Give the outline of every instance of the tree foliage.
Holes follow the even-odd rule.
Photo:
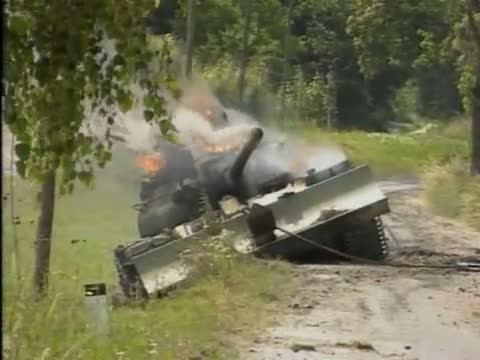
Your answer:
[[[418,112],[421,116],[449,117],[463,110],[457,87],[458,74],[456,67],[456,57],[448,43],[452,27],[453,8],[450,1],[422,0],[381,1],[377,0],[310,0],[282,1],[263,0],[254,2],[254,17],[249,39],[249,55],[251,64],[264,63],[264,70],[261,77],[262,88],[274,93],[281,93],[287,83],[289,87],[287,102],[293,104],[302,93],[293,94],[291,84],[298,81],[300,68],[302,81],[318,88],[327,86],[325,80],[327,74],[334,75],[336,99],[337,126],[383,129],[387,120],[402,117],[392,102],[404,86],[412,86]],[[196,66],[224,68],[225,60],[239,67],[241,57],[243,20],[242,3],[229,0],[198,2],[199,13],[203,15],[198,19],[200,31],[196,35]],[[183,2],[164,0],[149,23],[160,33],[174,33],[178,39],[184,38],[185,8]],[[316,123],[326,123],[324,107],[328,90],[323,88],[317,101],[310,101],[309,116],[323,118]],[[289,54],[285,69],[285,54]],[[255,93],[260,92],[254,87],[250,92]],[[172,14],[177,17],[171,21]]]
[[[479,81],[480,73],[480,2],[473,0],[464,0],[455,4],[457,6],[451,9],[451,16],[453,31],[452,41],[451,44],[457,55],[457,64],[461,73],[459,84],[460,90],[463,96],[464,106],[469,113],[473,110],[474,92],[475,85]]]
[[[237,105],[239,69],[244,58],[242,42],[244,25],[245,4],[251,3],[253,7],[248,39],[245,93],[243,106],[252,111],[261,107],[262,102],[273,108],[272,96],[276,94],[291,108],[288,112],[293,120],[309,118],[320,124],[327,124],[327,114],[335,113],[335,127],[385,130],[390,120],[410,121],[413,115],[433,118],[448,119],[471,109],[472,91],[478,71],[474,61],[477,56],[473,45],[465,4],[475,4],[477,0],[265,0],[252,1],[210,0],[196,2],[195,62],[194,68],[216,76],[213,86],[218,88],[220,97],[228,103]],[[187,1],[162,0],[152,13],[147,12],[153,1],[141,0],[133,16],[127,10],[129,2],[104,5],[104,1],[96,0],[94,8],[110,6],[110,10],[98,12],[86,8],[78,12],[92,24],[103,23],[102,28],[112,38],[123,39],[118,47],[129,66],[118,72],[102,73],[86,89],[104,89],[102,94],[88,94],[93,97],[107,99],[106,95],[114,85],[109,76],[124,84],[145,65],[141,59],[148,58],[145,36],[142,31],[144,16],[148,19],[145,23],[154,34],[171,34],[181,46],[186,36]],[[132,103],[129,91],[114,93],[112,101],[128,106]],[[157,110],[146,113],[148,119],[161,112],[158,104]],[[303,111],[297,111],[299,99],[305,100]],[[89,65],[90,54],[81,62]],[[67,14],[59,2],[58,11]],[[88,144],[89,154],[95,153]],[[101,67],[98,63],[86,67]],[[479,22],[475,14],[472,21]],[[81,53],[92,54],[87,49]],[[22,153],[31,150],[24,147]],[[146,85],[154,90],[154,85]]]
[[[160,123],[164,134],[172,128],[166,116],[164,100],[160,93],[161,85],[177,92],[173,75],[167,66],[170,60],[168,48],[153,51],[148,45],[148,37],[145,27],[145,18],[156,5],[155,0],[121,1],[94,0],[86,2],[75,0],[54,0],[46,2],[38,0],[18,0],[6,2],[7,21],[6,38],[8,111],[6,121],[17,140],[16,153],[18,157],[17,169],[22,176],[42,180],[51,169],[61,169],[63,188],[73,189],[73,181],[77,179],[89,183],[93,178],[93,171],[96,165],[103,166],[110,160],[112,140],[107,137],[104,142],[85,130],[85,113],[95,112],[108,125],[112,125],[117,111],[126,111],[133,106],[135,99],[131,86],[137,83],[145,92],[145,119]],[[151,58],[156,58],[161,64],[159,78],[151,79]]]

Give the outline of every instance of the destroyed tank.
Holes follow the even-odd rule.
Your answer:
[[[237,251],[264,258],[279,258],[291,261],[309,261],[326,255],[320,247],[324,246],[369,260],[383,260],[387,255],[387,247],[380,216],[389,212],[388,200],[376,184],[368,165],[354,166],[346,159],[326,168],[309,170],[301,177],[276,166],[271,166],[253,155],[264,147],[274,147],[270,151],[282,151],[282,143],[268,142],[262,144],[263,129],[253,127],[246,142],[241,148],[212,154],[198,161],[186,147],[175,144],[163,144],[160,149],[166,158],[166,165],[154,175],[142,183],[140,196],[142,203],[137,207],[140,240],[115,248],[115,259],[122,291],[128,297],[136,296],[149,297],[164,293],[188,277],[189,270],[180,255],[188,250],[194,242],[207,235],[212,220],[231,235],[226,237]]]

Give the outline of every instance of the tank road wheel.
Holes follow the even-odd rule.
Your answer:
[[[347,254],[370,260],[380,261],[385,259],[388,255],[387,243],[381,218],[377,217],[364,224],[359,224],[344,233],[344,247]]]
[[[123,293],[127,298],[131,298],[132,294],[136,291],[134,291],[134,287],[131,282],[128,275],[125,270],[120,264],[117,259],[115,262],[120,288],[122,289]]]

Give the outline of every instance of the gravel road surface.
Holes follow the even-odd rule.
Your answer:
[[[439,270],[357,266],[349,265],[297,265],[295,270],[300,286],[292,297],[282,308],[272,309],[275,324],[251,343],[244,344],[242,359],[253,360],[318,360],[322,359],[369,360],[385,359],[400,360],[480,360],[480,273]],[[434,216],[422,206],[418,185],[414,180],[383,181],[380,186],[389,194],[392,213],[382,218],[390,234],[391,262],[432,263],[453,261],[471,256],[480,258],[480,234],[459,224]]]

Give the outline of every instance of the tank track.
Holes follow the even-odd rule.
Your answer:
[[[370,260],[379,261],[385,260],[388,256],[388,249],[387,242],[382,221],[379,216],[367,222],[359,224],[346,231],[344,234],[344,248],[346,253],[351,255]]]
[[[120,287],[124,295],[128,298],[130,298],[132,293],[134,292],[132,284],[129,279],[129,277],[126,271],[117,258],[115,260],[115,265],[117,272]]]
[[[210,210],[210,206],[208,196],[204,191],[201,191],[201,192],[198,203],[198,207],[200,216],[204,215]]]
[[[121,263],[121,261],[118,256],[115,256],[115,265],[117,272],[119,282],[118,283],[124,295],[128,299],[142,299],[148,297],[145,291],[140,284],[140,280],[136,274],[129,273],[127,267]]]

